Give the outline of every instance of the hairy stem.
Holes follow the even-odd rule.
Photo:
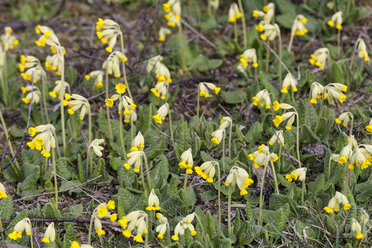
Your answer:
[[[55,192],[55,199],[56,209],[58,209],[58,192],[57,175],[56,167],[55,156],[55,152],[53,148],[52,149],[52,156],[53,172],[54,176]]]
[[[262,173],[261,185],[260,191],[259,206],[259,225],[262,225],[262,215],[263,199],[263,192],[265,177],[267,168],[267,164],[266,166],[265,164],[263,174]]]
[[[240,11],[242,15],[242,21],[243,35],[243,39],[244,49],[247,49],[247,40],[246,29],[245,16],[243,7],[242,2],[241,0],[238,0],[238,3]]]

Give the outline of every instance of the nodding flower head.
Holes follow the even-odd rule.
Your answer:
[[[297,15],[292,26],[292,30],[291,31],[292,35],[302,36],[306,34],[308,31],[305,25],[307,23],[307,19],[302,15]]]
[[[229,174],[226,179],[225,183],[224,183],[226,187],[234,187],[236,184],[240,190],[240,195],[245,195],[248,193],[246,189],[247,188],[252,184],[255,182],[249,177],[249,176],[246,170],[243,169],[237,166],[233,166],[230,170]]]
[[[42,242],[46,243],[50,243],[55,241],[56,232],[54,227],[54,223],[52,222],[47,228],[45,232],[44,236],[42,240]]]
[[[338,83],[331,83],[324,87],[324,93],[323,98],[328,101],[329,104],[333,105],[335,101],[336,100],[337,100],[341,103],[343,103],[347,97],[345,94],[346,93],[348,88],[346,85]]]
[[[166,37],[166,36],[171,34],[171,30],[167,28],[161,27],[159,30],[159,41],[161,41],[161,42],[165,41]]]
[[[27,93],[27,95],[22,98],[22,100],[25,104],[29,104],[31,101],[32,99],[32,104],[39,103],[41,98],[41,93],[39,89],[35,86],[26,86],[21,88],[23,94]]]
[[[196,232],[193,224],[192,223],[194,219],[196,214],[194,213],[192,214],[190,214],[183,218],[176,226],[174,231],[174,235],[172,236],[172,240],[177,241],[179,240],[179,236],[183,236],[184,234],[187,229],[189,230],[191,235],[194,236],[198,233]]]
[[[324,209],[327,213],[339,212],[340,208],[340,204],[342,204],[342,207],[345,209],[343,210],[347,210],[351,208],[351,206],[348,201],[346,197],[346,196],[339,192],[336,192],[334,197],[331,198],[328,204]]]
[[[351,225],[351,231],[355,236],[355,238],[359,240],[360,239],[362,239],[364,235],[363,235],[361,226],[359,222],[355,219],[353,217]]]
[[[11,34],[13,31],[11,27],[7,26],[4,29],[4,35],[3,33],[0,37],[0,43],[4,52],[7,52],[8,50],[12,50],[13,48],[19,44],[19,42],[17,38]]]
[[[163,17],[167,20],[167,25],[170,27],[176,27],[180,26],[181,22],[181,5],[180,0],[169,0],[168,2],[163,4],[163,8],[166,13],[167,14]]]
[[[158,232],[157,238],[162,239],[164,238],[164,235],[167,230],[168,225],[168,221],[166,217],[160,213],[156,213],[157,221],[158,219],[159,224],[156,228],[156,232]]]
[[[162,121],[166,119],[164,118],[168,115],[169,109],[169,105],[170,104],[166,103],[160,107],[157,112],[156,115],[155,115],[152,117],[156,123],[161,124],[162,124]]]
[[[213,183],[214,181],[214,177],[216,170],[215,166],[218,166],[218,162],[214,161],[207,161],[209,162],[205,162],[199,167],[200,166],[195,166],[195,172],[199,175],[205,180],[210,183]]]
[[[269,143],[270,146],[274,145],[278,140],[278,143],[282,146],[284,146],[285,145],[284,140],[283,131],[281,130],[277,131],[276,130],[274,134],[271,138],[268,143]]]
[[[142,235],[148,233],[148,229],[147,224],[148,215],[143,211],[139,210],[130,213],[126,216],[125,216],[120,220],[120,224],[124,230],[123,235],[128,238],[130,238],[134,229],[137,229],[137,233],[134,237],[133,240],[139,243],[142,243],[143,241]]]
[[[225,129],[218,129],[215,131],[211,133],[212,137],[211,141],[215,144],[218,145],[224,137],[225,133]]]
[[[341,30],[342,28],[343,19],[342,17],[342,13],[343,12],[339,11],[335,13],[327,23],[330,27],[333,27],[337,29],[337,30]]]
[[[148,207],[147,205],[146,210],[151,211],[156,211],[161,209],[159,201],[159,199],[155,193],[154,189],[153,188],[149,196],[148,201]]]
[[[99,70],[95,70],[97,71],[93,71],[86,75],[85,74],[85,79],[87,80],[91,80],[91,79],[93,80],[96,87],[99,88],[103,88],[103,71]]]
[[[260,91],[252,98],[252,104],[255,106],[259,105],[261,107],[265,107],[266,109],[270,109],[271,107],[271,100],[269,92],[265,89]]]
[[[318,103],[318,99],[321,99],[323,96],[324,91],[324,87],[319,83],[317,82],[313,82],[311,86],[310,93],[310,103],[312,104],[316,104]]]
[[[94,139],[91,143],[89,147],[90,147],[97,156],[100,157],[103,155],[102,153],[102,149],[103,150],[105,149],[100,145],[104,143],[104,139]]]
[[[182,169],[186,169],[186,173],[188,174],[192,174],[193,160],[191,148],[189,148],[189,149],[183,152],[181,156],[181,162],[179,163],[179,167]]]
[[[203,97],[208,98],[212,96],[209,93],[208,89],[212,90],[217,96],[222,88],[216,87],[216,85],[212,83],[202,82],[200,82],[198,87],[199,95]]]
[[[133,151],[127,154],[128,161],[123,165],[128,171],[133,165],[134,169],[133,167],[134,172],[139,173],[143,162],[143,158],[144,152],[142,151]]]
[[[131,152],[134,151],[139,151],[139,150],[143,151],[144,147],[144,141],[145,143],[143,135],[142,136],[141,132],[138,132],[137,136],[133,139],[132,144],[132,146],[130,150]]]
[[[28,142],[27,144],[32,150],[35,149],[41,151],[41,154],[45,157],[50,157],[51,155],[50,151],[56,147],[55,134],[55,129],[53,125],[49,124],[45,125],[40,125],[35,128],[31,127],[28,130],[29,133],[31,137],[34,137],[32,141]],[[40,133],[39,134],[35,136],[36,133]]]
[[[288,73],[283,81],[281,92],[286,94],[287,92],[288,94],[288,89],[291,88],[293,92],[297,92],[297,86],[298,82],[297,81],[291,73]]]
[[[294,170],[288,174],[285,175],[285,178],[290,182],[294,181],[292,180],[304,181],[306,177],[306,174],[307,168],[303,167],[304,168],[301,168]]]
[[[247,49],[244,53],[240,55],[240,62],[241,62],[243,67],[246,67],[250,64],[248,63],[252,63],[252,67],[255,68],[257,68],[258,67],[256,51],[253,47],[252,49]]]
[[[66,100],[64,101],[68,101],[68,107],[69,105],[68,113],[72,115],[77,111],[80,109],[80,113],[79,116],[80,120],[83,120],[86,114],[90,115],[90,105],[87,99],[77,94],[72,94],[68,99],[65,97]]]
[[[319,67],[319,69],[323,70],[326,64],[327,59],[329,59],[329,50],[326,48],[318,48],[312,55],[311,53],[311,58],[309,61],[310,64],[315,65]]]
[[[24,230],[26,234],[28,236],[30,236],[32,231],[31,223],[29,218],[25,218],[20,221],[14,226],[13,232],[9,233],[8,237],[13,240],[16,240],[22,238],[22,234]]]
[[[100,18],[99,18],[96,24],[96,34],[103,44],[107,44],[106,51],[111,53],[113,50],[117,42],[118,36],[122,35],[121,33],[120,26],[114,21],[110,19],[106,19],[104,20]]]
[[[230,6],[228,14],[228,22],[233,23],[235,23],[237,20],[242,18],[242,14],[239,9],[238,5],[236,3],[232,3]]]
[[[34,83],[38,82],[41,78],[45,78],[46,77],[46,73],[41,65],[40,61],[35,57],[33,56],[27,56],[21,55],[20,58],[20,62],[18,65],[21,72],[21,76],[22,76],[24,80],[32,81]]]
[[[5,188],[3,184],[1,182],[0,185],[0,200],[3,199],[7,198],[9,196],[7,196]]]
[[[253,164],[255,168],[258,168],[262,166],[267,166],[270,161],[275,162],[278,160],[278,156],[274,153],[270,153],[269,148],[269,147],[263,144],[258,147],[258,150],[250,154],[249,155],[250,160],[254,162],[254,164]]]
[[[274,23],[275,24],[270,24],[260,25],[256,27],[260,27],[260,32],[264,32],[264,33],[260,35],[260,38],[265,41],[267,40],[272,41],[279,35],[280,35],[280,29],[278,25]]]
[[[365,42],[360,38],[357,40],[357,44],[358,54],[359,58],[360,58],[367,62],[368,61],[370,60]]]
[[[348,112],[347,112],[340,114],[335,120],[335,121],[337,124],[341,124],[345,127],[347,126],[349,122],[353,117],[352,113]]]

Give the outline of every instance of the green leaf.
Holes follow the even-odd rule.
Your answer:
[[[256,121],[250,128],[248,132],[247,132],[245,136],[248,143],[254,143],[260,140],[262,136],[263,131],[263,127],[262,122],[258,121]]]
[[[131,192],[127,189],[120,188],[117,194],[118,200],[120,201],[120,205],[121,205],[124,211],[124,213],[128,213],[133,210],[141,208],[142,204],[142,195],[135,194]]]
[[[153,169],[150,174],[154,184],[153,187],[156,188],[161,188],[162,185],[165,184],[169,173],[168,163],[168,159],[162,154],[161,156],[160,154],[160,160],[157,164]]]
[[[17,138],[22,137],[23,137],[24,131],[23,129],[19,129],[19,128],[14,127],[10,129],[9,132],[10,135]]]
[[[10,235],[8,234],[14,231],[13,230],[11,227],[14,227],[19,221],[23,220],[23,219],[28,217],[28,210],[26,209],[24,210],[19,214],[17,215],[16,216],[11,223],[8,224],[9,229],[6,232],[6,236]]]
[[[71,244],[74,240],[75,239],[74,232],[73,224],[69,224],[66,229],[66,230],[63,241],[63,248],[70,248],[71,246]]]
[[[68,159],[64,157],[62,157],[57,160],[56,170],[57,168],[57,174],[58,174],[64,178],[68,180],[69,179],[72,177],[72,174],[69,167],[68,164]]]
[[[122,165],[126,162],[124,161],[119,157],[114,157],[111,155],[109,155],[110,163],[111,167],[116,171],[117,170],[119,166],[124,166]]]
[[[294,15],[296,15],[296,5],[292,3],[288,0],[277,0],[276,3],[276,7],[277,5],[281,13],[288,13]]]
[[[206,223],[205,221],[204,226],[206,230],[205,230],[207,234],[211,237],[214,237],[216,235],[216,231],[214,219],[210,212],[207,212],[206,217]]]
[[[83,167],[82,159],[80,154],[78,154],[78,171],[79,179],[81,182],[85,182],[85,171]]]
[[[209,201],[213,200],[217,198],[217,195],[215,191],[209,190],[208,191],[204,191],[206,192],[201,193],[201,197],[203,200],[208,202]]]
[[[1,220],[10,220],[13,212],[13,198],[10,196],[7,197],[7,198],[0,200],[0,216]]]
[[[204,56],[205,55],[199,54],[198,56],[194,58],[193,62],[190,67],[190,69],[195,69],[201,72],[210,70],[215,69],[221,66],[223,62],[223,60],[219,59],[209,59]]]
[[[246,95],[245,91],[240,90],[238,91],[230,91],[232,92],[223,91],[222,94],[221,94],[224,99],[226,103],[231,104],[243,103],[246,99]]]
[[[182,202],[185,207],[189,207],[195,205],[195,204],[197,200],[196,196],[194,192],[193,187],[189,186],[185,189],[187,190],[181,190],[180,193],[180,197]]]
[[[345,82],[345,76],[342,70],[340,65],[337,63],[333,63],[332,66],[332,79],[334,83],[339,83],[344,84]]]
[[[43,214],[44,218],[60,218],[61,216],[61,215],[59,211],[53,203],[49,202],[44,206],[43,210]]]
[[[63,210],[62,216],[65,218],[76,218],[80,217],[83,212],[83,206],[82,204],[78,204],[76,205],[72,205],[72,206],[68,208]]]

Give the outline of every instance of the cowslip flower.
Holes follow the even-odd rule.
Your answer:
[[[273,3],[269,3],[263,7],[263,11],[255,10],[254,10],[252,15],[254,18],[258,18],[261,17],[266,21],[269,23],[273,18],[275,13],[275,4]]]
[[[257,167],[257,169],[262,166],[267,166],[270,161],[275,162],[279,159],[278,158],[277,154],[273,153],[270,153],[269,148],[269,147],[263,144],[258,147],[258,150],[250,154],[249,155],[250,160],[253,161],[254,164],[253,164],[256,169]]]
[[[24,80],[32,81],[34,83],[38,82],[41,78],[45,78],[46,74],[43,68],[42,67],[40,62],[36,57],[32,56],[27,56],[21,55],[20,58],[20,62],[18,65],[21,72],[21,76],[22,76]]]
[[[158,220],[160,224],[156,227],[155,231],[158,232],[157,238],[162,239],[164,238],[164,235],[167,230],[169,223],[168,225],[168,221],[166,217],[160,213],[156,213],[157,220]]]
[[[54,88],[49,94],[52,98],[56,98],[58,96],[65,95],[66,88],[69,87],[69,83],[65,81],[58,80],[54,82],[56,86]]]
[[[220,129],[225,129],[231,126],[232,124],[232,119],[229,117],[223,117],[220,122],[219,130]]]
[[[301,168],[294,170],[288,174],[285,175],[285,178],[290,182],[294,181],[292,180],[304,181],[306,177],[306,174],[307,168],[303,167],[304,168]]]
[[[287,112],[282,115],[276,115],[275,119],[273,121],[274,124],[277,128],[283,121],[288,120],[286,126],[284,127],[288,130],[291,130],[295,119],[296,113],[294,112]]]
[[[93,246],[86,244],[82,244],[80,245],[77,241],[73,241],[71,244],[70,248],[93,248]]]
[[[310,93],[310,97],[311,97],[309,101],[312,104],[317,104],[318,102],[317,98],[318,99],[321,99],[323,95],[324,89],[324,88],[321,84],[317,82],[313,82],[311,86]]]
[[[102,67],[102,68],[106,70],[106,72],[110,75],[114,74],[114,77],[118,78],[121,77],[120,64],[120,62],[125,62],[127,61],[127,57],[121,52],[119,51],[115,51],[111,53],[110,54],[103,64]]]
[[[270,138],[269,142],[268,142],[271,147],[273,145],[278,141],[279,144],[283,146],[286,144],[284,144],[284,140],[283,131],[281,130],[277,131],[275,131],[274,135]]]
[[[143,157],[142,159],[144,152],[142,151],[132,151],[126,155],[128,159],[128,160],[123,166],[128,170],[130,169],[132,165],[134,166],[133,171],[137,173],[139,172],[141,167],[143,163]]]
[[[150,89],[151,92],[157,97],[162,99],[163,100],[165,99],[168,92],[169,85],[168,84],[166,81],[162,81],[162,82],[156,84],[155,87]]]
[[[6,193],[6,191],[4,186],[1,182],[0,184],[0,199],[4,199],[8,197]]]
[[[362,170],[367,169],[372,163],[372,145],[362,144],[361,144],[354,149],[351,159],[350,163],[354,165],[354,164],[361,167]]]
[[[228,22],[233,23],[235,23],[237,20],[242,18],[242,14],[239,9],[238,5],[236,3],[232,3],[230,6],[228,14]]]
[[[214,91],[215,94],[218,95],[221,89],[222,88],[216,87],[216,85],[215,84],[206,82],[200,82],[198,88],[200,97],[201,96],[207,98],[211,97],[209,93],[208,88],[213,91]]]
[[[30,219],[29,218],[25,218],[20,221],[14,226],[13,232],[9,233],[8,237],[13,240],[15,241],[16,240],[22,238],[22,234],[24,230],[27,236],[30,236],[32,231]]]
[[[369,61],[370,60],[365,42],[360,38],[357,40],[357,42],[358,56],[365,61]]]
[[[329,104],[333,105],[335,100],[337,100],[341,103],[343,103],[347,97],[344,93],[346,93],[348,88],[346,85],[338,83],[331,83],[324,87],[324,94],[323,98],[327,100]]]
[[[191,148],[189,148],[189,149],[183,152],[180,158],[181,158],[181,162],[178,164],[181,169],[186,169],[186,174],[192,174],[193,160]]]
[[[98,22],[96,24],[96,34],[103,44],[107,44],[106,51],[111,53],[117,42],[119,36],[123,35],[122,34],[120,28],[120,26],[114,21],[110,19],[106,19],[104,20],[100,18],[98,18]]]
[[[156,115],[153,115],[152,117],[156,123],[161,124],[162,124],[162,121],[166,119],[164,118],[168,115],[169,111],[169,105],[170,104],[166,103],[160,107],[157,111]]]
[[[359,240],[360,239],[362,239],[364,235],[363,235],[361,226],[359,222],[355,219],[353,217],[351,225],[351,231],[355,236],[355,238]]]
[[[105,235],[105,231],[102,228],[102,224],[99,218],[95,217],[97,218],[94,218],[94,225],[96,233],[98,236],[102,236]]]
[[[64,65],[64,58],[59,54],[55,54],[53,55],[49,55],[46,57],[45,66],[47,71],[55,71],[56,73],[56,75],[60,76],[62,72],[62,69]]]
[[[346,196],[341,193],[337,191],[336,190],[335,196],[331,198],[328,204],[324,209],[327,213],[339,212],[340,206],[341,203],[345,211],[351,208],[351,206],[348,201]]]
[[[21,87],[22,93],[25,94],[25,93],[29,92],[26,96],[22,98],[22,100],[25,104],[29,104],[31,101],[32,98],[32,104],[38,103],[40,102],[41,94],[40,90],[35,86],[27,86],[25,87]]]
[[[132,144],[132,146],[130,150],[131,152],[134,151],[143,151],[144,147],[144,141],[145,143],[143,135],[140,133],[142,132],[138,132],[137,136],[133,139]]]
[[[100,145],[104,143],[104,139],[94,139],[89,146],[89,148],[93,149],[93,152],[99,157],[100,157],[104,154],[102,154],[102,150],[104,150],[104,148]]]
[[[372,118],[369,122],[369,123],[365,128],[367,132],[372,133]]]
[[[342,28],[343,19],[342,17],[342,13],[343,12],[339,11],[335,13],[327,23],[330,27],[334,27],[338,30],[341,30]]]
[[[309,64],[318,66],[320,70],[323,70],[325,66],[327,59],[329,59],[329,50],[326,48],[319,48],[312,54],[311,55],[311,59],[309,60]]]
[[[210,183],[213,183],[214,179],[213,180],[216,170],[215,166],[219,165],[218,164],[218,162],[214,161],[207,161],[209,162],[205,162],[199,167],[200,166],[195,166],[195,170],[196,174],[200,175],[203,179]]]
[[[19,44],[19,42],[16,37],[11,34],[13,31],[11,27],[7,26],[4,29],[4,35],[3,33],[0,37],[0,42],[2,46],[4,52],[7,52],[8,50],[12,50],[13,48]]]
[[[50,150],[55,148],[56,146],[55,133],[55,128],[52,124],[49,124],[45,125],[40,125],[35,128],[31,127],[27,130],[32,138],[37,133],[39,133],[33,140],[27,143],[27,144],[32,150],[35,149],[39,150],[44,157],[51,157]]]
[[[183,218],[176,226],[174,231],[174,235],[172,236],[172,240],[176,241],[180,240],[179,239],[180,234],[181,236],[184,235],[185,231],[186,230],[188,229],[189,230],[191,235],[194,236],[197,234],[193,225],[192,222],[194,219],[196,214],[194,213],[192,214],[190,214]]]
[[[259,105],[261,107],[265,107],[266,109],[270,109],[271,107],[271,100],[269,92],[265,89],[260,91],[252,98],[252,104],[255,106]]]
[[[123,217],[120,222],[121,225],[124,230],[122,234],[126,237],[130,238],[134,229],[137,229],[137,233],[134,237],[133,240],[139,243],[143,242],[143,240],[142,235],[148,233],[147,220],[148,222],[148,216],[144,211],[138,210],[130,213],[126,216],[123,216]]]
[[[346,127],[347,126],[350,120],[351,119],[353,118],[352,114],[350,112],[346,112],[341,114],[335,119],[335,121],[337,124],[341,124],[341,122],[344,127]]]
[[[301,36],[305,35],[308,31],[304,25],[307,23],[307,19],[302,15],[297,15],[292,26],[291,33],[293,35]]]
[[[259,36],[262,40],[267,41],[265,40],[273,41],[279,34],[280,36],[280,29],[278,25],[276,24],[267,24],[263,25],[263,30],[260,32],[265,32]]]
[[[149,59],[146,67],[146,71],[149,73],[153,72],[156,76],[157,80],[157,83],[165,82],[169,83],[173,82],[172,81],[169,69],[161,62],[163,59],[163,58],[160,54]]]
[[[165,41],[166,37],[166,36],[171,34],[171,30],[167,28],[161,27],[159,30],[159,41],[161,41],[161,42]]]
[[[248,63],[252,63],[252,67],[255,68],[257,68],[258,67],[256,51],[253,47],[252,49],[248,49],[241,54],[240,57],[240,62],[241,62],[243,67],[246,67],[250,64]]]
[[[44,234],[44,236],[42,240],[42,242],[46,243],[50,243],[55,241],[56,232],[54,226],[54,222],[53,222],[51,223],[50,223],[46,230]]]
[[[147,205],[146,210],[151,211],[156,211],[161,209],[159,201],[159,199],[155,193],[154,189],[153,188],[149,196],[148,201],[148,207]]]
[[[217,129],[216,131],[212,132],[212,136],[211,140],[214,144],[218,145],[224,137],[225,133],[225,129]]]
[[[255,182],[249,177],[249,176],[246,170],[243,169],[237,166],[233,166],[230,170],[229,175],[228,175],[224,184],[227,187],[234,187],[236,184],[240,190],[240,195],[242,196],[247,194],[248,193],[246,189],[247,188],[252,184]]]
[[[288,94],[288,90],[291,86],[293,92],[297,92],[297,87],[296,87],[298,83],[297,81],[291,73],[288,73],[285,78],[283,82],[281,92],[286,94],[287,92]]]
[[[103,86],[103,71],[99,70],[96,70],[89,73],[90,74],[85,75],[85,79],[87,80],[94,79],[94,82],[97,88],[103,88],[104,84]]]
[[[73,115],[76,111],[80,109],[80,112],[79,117],[82,121],[87,113],[90,114],[90,105],[87,99],[77,94],[72,94],[70,98],[68,99],[65,96],[66,101],[68,101],[68,107],[69,105],[68,113],[71,115]],[[71,98],[71,101],[68,100],[70,100]]]
[[[163,8],[166,13],[167,14],[163,17],[167,20],[167,25],[171,27],[180,26],[181,24],[181,4],[179,0],[169,0],[168,2],[163,4]]]

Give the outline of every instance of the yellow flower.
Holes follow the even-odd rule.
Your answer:
[[[124,94],[126,90],[126,85],[122,83],[117,83],[119,84],[116,84],[115,88],[118,94]]]
[[[36,129],[36,128],[31,127],[28,129],[28,133],[29,133],[31,137],[35,136],[37,130]]]
[[[292,182],[292,180],[297,180],[298,176],[296,173],[291,173],[293,174],[289,174],[285,175],[285,178],[290,182]]]
[[[104,100],[106,101],[105,102],[106,106],[111,107],[113,107],[113,103],[114,103],[113,99],[109,98]]]
[[[363,234],[360,232],[358,232],[355,237],[357,238],[355,239],[359,239],[358,240],[363,238]]]
[[[116,213],[110,215],[110,220],[111,222],[115,222],[117,220],[118,216]]]
[[[108,212],[108,209],[104,206],[100,206],[98,210],[98,216],[99,218],[103,218],[103,217],[107,216]]]
[[[275,120],[274,118],[273,122],[276,127],[278,127],[283,120],[284,118],[282,116],[278,115],[276,115]]]
[[[100,236],[105,235],[105,231],[103,229],[99,229],[97,230],[96,231],[97,235]]]

